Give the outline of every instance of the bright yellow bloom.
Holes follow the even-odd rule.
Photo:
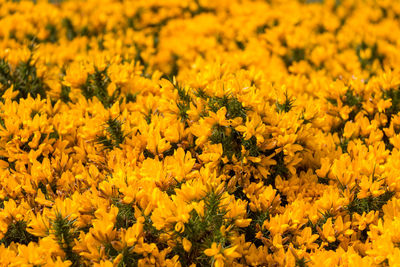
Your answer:
[[[209,248],[205,250],[204,249],[204,254],[210,257],[212,257],[220,253],[221,249],[221,245],[214,242],[213,242],[211,246],[211,248]]]
[[[230,121],[226,119],[226,115],[227,111],[225,107],[223,107],[216,112],[217,113],[212,112],[211,111],[209,117],[205,120],[208,124],[213,125],[217,124],[221,126],[228,126],[232,123]]]
[[[0,258],[0,266],[61,266],[82,265],[111,266],[136,264],[140,266],[186,266],[202,265],[225,266],[358,266],[395,265],[399,262],[400,192],[400,46],[399,1],[381,0],[326,1],[234,0],[230,1],[192,0],[132,1],[87,0],[75,1],[1,1],[0,16]]]
[[[127,246],[130,247],[134,245],[142,235],[143,233],[143,222],[139,221],[135,224],[135,225],[127,229],[125,233],[124,240],[125,241]]]
[[[334,242],[336,241],[334,227],[333,229],[332,222],[332,218],[328,218],[324,225],[323,226],[322,232],[319,234],[321,235],[330,243]]]
[[[187,252],[189,252],[191,250],[192,244],[190,241],[185,238],[184,238],[182,242],[184,250]]]

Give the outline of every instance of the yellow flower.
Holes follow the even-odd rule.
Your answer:
[[[343,220],[342,216],[338,216],[336,219],[334,224],[335,234],[343,234],[346,236],[350,236],[355,232],[351,229],[349,229],[351,225],[351,221],[349,221],[349,218],[345,218],[345,223]]]
[[[174,176],[177,181],[180,182],[190,174],[196,161],[192,156],[190,152],[191,151],[185,152],[182,148],[178,148],[174,153],[173,157],[169,157],[165,160],[167,167],[166,165],[167,170],[171,172]]]
[[[182,240],[182,244],[185,251],[188,252],[191,250],[192,244],[190,241],[185,238]]]
[[[346,138],[351,138],[358,135],[359,128],[357,124],[353,122],[349,121],[350,122],[347,122],[344,128],[344,131],[343,136]]]
[[[274,234],[273,241],[273,245],[276,249],[280,250],[279,249],[283,248],[282,242],[283,242],[282,240],[282,236],[278,234],[276,234],[275,236]]]
[[[183,233],[185,229],[185,227],[183,223],[181,222],[177,222],[179,223],[176,223],[175,227],[175,231],[179,233]]]
[[[19,245],[18,248],[18,256],[13,263],[13,264],[18,265],[41,265],[46,263],[46,259],[45,259],[43,251],[40,251],[40,248],[33,242],[32,242],[27,245]]]
[[[354,214],[353,224],[357,226],[360,231],[362,231],[367,228],[368,225],[377,222],[379,213],[374,211],[370,211],[369,213],[362,212],[364,213],[362,215],[356,214]]]
[[[262,122],[261,118],[258,114],[254,113],[251,113],[247,118],[245,125],[240,125],[235,128],[237,131],[242,132],[245,140],[249,140],[252,136],[256,136],[257,143],[258,145],[264,142],[264,137],[263,137],[265,130],[265,126]]]
[[[72,265],[72,262],[69,260],[64,260],[59,256],[55,259],[57,260],[53,260],[52,258],[49,258],[47,263],[43,266],[50,267],[68,267]]]
[[[39,188],[37,195],[35,199],[35,203],[36,202],[39,204],[44,205],[50,207],[53,205],[53,202],[46,199],[42,191]]]
[[[318,230],[320,231],[320,235],[324,237],[329,243],[332,243],[336,241],[335,232],[332,223],[332,218],[328,218],[323,227],[322,231]]]
[[[210,111],[209,118],[208,116],[205,120],[208,124],[213,125],[217,124],[221,126],[228,126],[231,124],[230,120],[227,120],[226,117],[227,110],[225,107],[221,107],[216,113]]]
[[[143,233],[143,223],[139,220],[136,224],[131,227],[128,228],[125,233],[124,240],[125,241],[127,246],[130,247],[134,245],[138,240],[139,238]]]
[[[306,227],[301,231],[301,235],[299,235],[296,237],[296,241],[300,244],[304,245],[308,248],[316,248],[317,246],[318,245],[314,243],[319,237],[319,235],[317,234],[312,234],[312,230],[310,227]]]
[[[209,248],[205,250],[204,249],[204,254],[210,257],[212,257],[220,253],[221,249],[221,244],[216,244],[218,243],[213,242],[211,246],[211,248]]]
[[[384,111],[392,106],[391,99],[385,100],[381,99],[377,104],[378,111],[380,112],[384,112]]]
[[[323,178],[326,177],[330,169],[330,162],[329,158],[322,158],[321,161],[321,168],[317,170],[316,169],[316,173],[319,177]]]
[[[94,227],[90,228],[90,233],[91,233],[93,237],[102,242],[109,242],[115,239],[116,235],[116,232],[114,228],[114,224],[116,220],[116,217],[118,212],[118,208],[114,206],[111,206],[110,210],[108,212],[104,209],[102,208],[98,209],[95,213],[95,215],[97,219],[93,220],[93,226]]]
[[[27,231],[32,234],[36,236],[42,237],[47,236],[48,232],[50,228],[50,223],[47,218],[46,216],[42,216],[39,212],[36,216],[31,216],[31,220],[28,225]]]
[[[77,88],[85,83],[87,78],[88,73],[87,72],[84,68],[82,64],[76,63],[75,64],[71,64],[69,68],[67,70],[63,83],[64,85]]]
[[[99,263],[95,263],[94,266],[99,267],[114,267],[113,263],[111,261],[107,260],[105,261],[100,261]]]
[[[229,259],[232,259],[241,257],[241,255],[235,250],[239,247],[237,246],[232,246],[234,247],[227,248],[226,247],[223,251],[224,256]]]
[[[385,191],[382,187],[382,185],[384,181],[379,179],[377,181],[373,181],[372,177],[363,176],[361,179],[360,184],[359,182],[360,191],[357,195],[358,198],[362,199],[372,195],[373,197],[377,197],[385,193]]]

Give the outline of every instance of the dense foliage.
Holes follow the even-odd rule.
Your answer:
[[[400,82],[400,2],[387,0],[300,1],[276,0],[143,0],[34,1],[3,1],[0,8],[0,266],[390,266],[400,262]]]

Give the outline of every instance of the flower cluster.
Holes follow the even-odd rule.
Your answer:
[[[396,1],[354,0],[339,1],[225,0],[164,0],[10,1],[0,0],[0,266],[358,266],[393,266],[400,262],[400,44],[400,3]]]

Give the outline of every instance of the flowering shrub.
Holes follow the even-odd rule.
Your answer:
[[[0,265],[9,266],[388,266],[400,263],[400,56],[400,3],[396,1],[352,0],[301,1],[149,0],[105,0],[38,2],[2,0],[0,8]]]

